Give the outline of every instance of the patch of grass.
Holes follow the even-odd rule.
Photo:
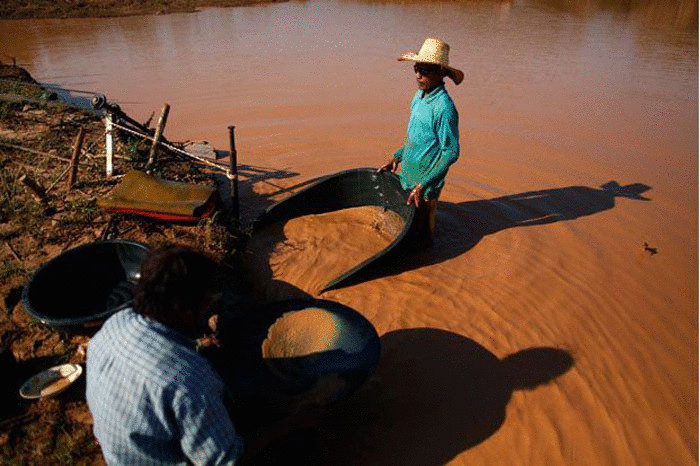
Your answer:
[[[132,162],[135,163],[145,163],[148,161],[149,149],[141,139],[137,138],[124,138],[124,140],[119,151]]]
[[[14,94],[36,99],[39,99],[46,96],[51,92],[44,89],[40,84],[32,82],[9,80],[4,78],[0,78],[0,93]]]
[[[19,264],[15,261],[11,259],[5,259],[0,266],[0,281],[8,279],[16,275],[27,275],[27,270],[23,266]]]
[[[59,219],[58,224],[61,227],[65,227],[91,225],[96,217],[102,212],[97,206],[95,198],[80,198],[70,202],[66,202],[65,207],[65,215]]]
[[[8,167],[0,163],[0,222],[5,222],[25,204],[20,193],[20,188],[18,178],[21,170]]]
[[[13,115],[15,111],[20,110],[20,104],[16,103],[8,102],[0,102],[0,121],[4,120]]]
[[[226,256],[232,248],[233,243],[233,239],[225,226],[221,224],[219,212],[216,212],[212,217],[206,218],[200,221],[197,226],[199,233],[196,237],[196,245],[200,250],[217,252],[221,256]]]
[[[29,201],[17,201],[18,208],[10,213],[6,218],[13,223],[11,224],[21,226],[17,235],[28,234],[37,237],[41,237],[43,233],[42,229],[45,228],[44,223],[46,219],[45,211],[42,205],[32,199]],[[0,216],[5,215],[0,212]]]

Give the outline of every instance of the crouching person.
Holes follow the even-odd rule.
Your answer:
[[[90,342],[87,355],[87,401],[94,420],[94,432],[108,464],[233,464],[243,456],[243,444],[224,406],[224,383],[207,360],[195,351],[194,339],[201,335],[207,317],[217,265],[203,255],[182,247],[168,247],[151,252],[143,264],[133,306],[111,316]]]

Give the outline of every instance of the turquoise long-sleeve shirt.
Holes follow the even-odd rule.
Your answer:
[[[443,84],[422,98],[423,91],[419,90],[415,95],[411,104],[411,112],[408,127],[406,143],[393,154],[393,158],[401,162],[400,180],[403,188],[410,190],[420,183],[424,188],[424,199],[439,198],[449,166],[457,160],[460,154],[458,123],[458,113]]]

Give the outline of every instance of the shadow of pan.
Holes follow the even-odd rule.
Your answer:
[[[573,366],[574,360],[567,351],[554,348],[530,348],[500,359],[473,340],[446,331],[427,328],[392,331],[382,337],[382,356],[374,378],[352,397],[336,405],[327,415],[318,443],[318,462],[324,464],[370,464],[433,465],[444,464],[462,452],[480,443],[495,433],[505,420],[506,407],[515,389],[532,389],[563,374]]]

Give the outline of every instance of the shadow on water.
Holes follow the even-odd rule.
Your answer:
[[[651,200],[641,195],[652,187],[639,183],[622,186],[613,180],[597,188],[578,186],[531,191],[484,200],[470,201],[460,203],[440,202],[437,213],[437,226],[433,244],[428,250],[413,254],[408,252],[395,259],[393,263],[383,265],[359,277],[357,281],[383,277],[439,263],[458,256],[468,251],[478,244],[483,237],[511,228],[541,225],[570,220],[602,212],[614,208],[617,197],[645,201]]]
[[[239,204],[241,224],[245,226],[253,221],[267,208],[276,203],[275,197],[285,194],[291,195],[299,189],[315,181],[315,179],[308,180],[289,186],[282,186],[276,181],[297,177],[299,173],[283,169],[276,169],[244,164],[239,164],[237,168],[239,180],[238,182]],[[224,175],[218,174],[213,176],[217,181],[220,196],[226,209],[231,209],[231,193],[230,184]],[[217,159],[224,158],[228,159],[230,152],[217,150]],[[257,193],[255,188],[258,183],[266,187]]]
[[[390,332],[382,337],[382,355],[375,376],[352,397],[332,407],[323,426],[324,432],[317,447],[323,464],[378,464],[433,465],[445,464],[460,453],[484,441],[496,432],[505,421],[507,405],[514,390],[533,389],[567,372],[575,363],[568,351],[549,347],[527,348],[501,359],[473,340],[447,331],[428,328],[415,328]]]

